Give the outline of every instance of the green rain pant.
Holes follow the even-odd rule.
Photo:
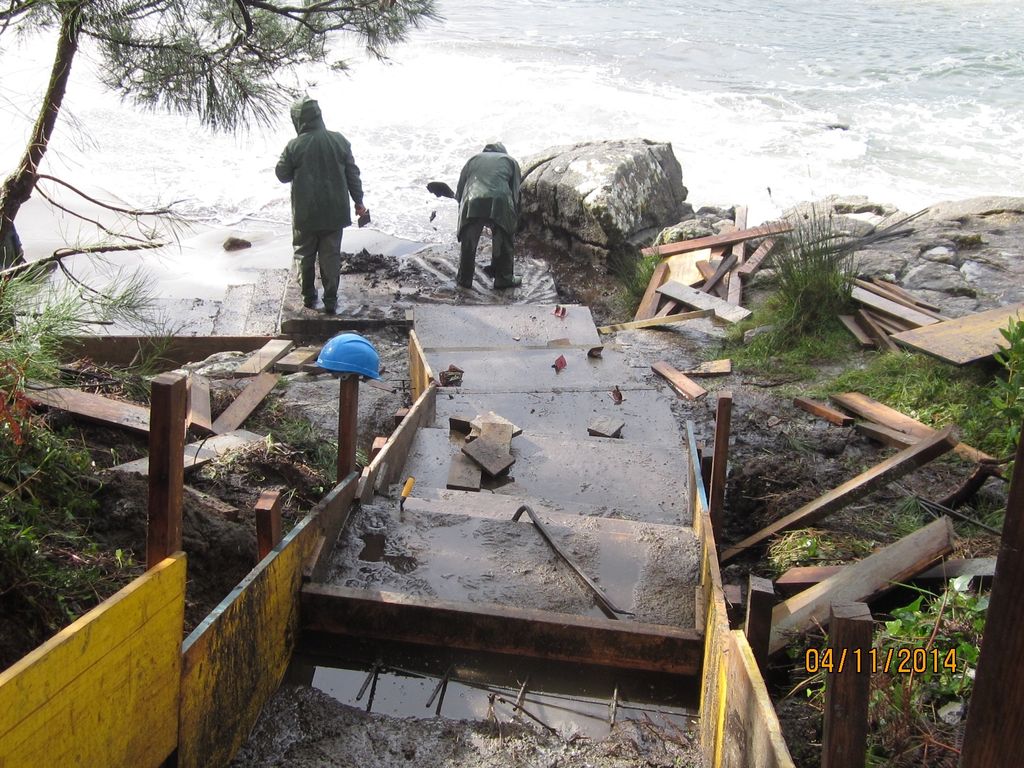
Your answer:
[[[293,229],[293,244],[295,257],[299,262],[299,272],[301,288],[304,304],[310,307],[315,304],[317,297],[315,278],[315,264],[319,264],[320,277],[323,288],[323,301],[325,309],[336,308],[340,274],[340,249],[344,227],[336,230],[306,232]]]
[[[492,250],[491,265],[495,288],[508,287],[514,276],[514,248],[512,235],[489,219],[475,218],[467,221],[460,232],[461,250],[460,265],[456,278],[457,284],[464,287],[471,287],[475,268],[476,252],[482,231],[485,226],[489,227],[492,233]]]

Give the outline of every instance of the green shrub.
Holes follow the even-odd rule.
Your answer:
[[[1004,368],[1007,374],[1007,379],[996,378],[990,400],[994,406],[1003,427],[1002,434],[1007,453],[1013,450],[1020,438],[1022,421],[1024,421],[1024,321],[1017,319],[1011,321],[1008,327],[999,330],[1008,346],[995,354],[995,358]]]

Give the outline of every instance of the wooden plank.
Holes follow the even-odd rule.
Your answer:
[[[939,321],[948,319],[936,311],[921,306],[914,300],[874,282],[870,282],[859,279],[854,279],[854,285],[858,286],[877,295],[890,300],[921,313],[925,314]]]
[[[235,399],[217,418],[212,425],[213,432],[218,435],[236,431],[276,385],[280,377],[276,374],[270,373],[261,373],[250,380],[239,395]]]
[[[956,443],[950,427],[907,448],[796,510],[726,550],[721,558],[724,562],[779,533],[792,528],[806,526],[859,499],[881,486],[899,478],[951,450]]]
[[[715,542],[723,541],[724,525],[724,505],[731,422],[732,400],[732,392],[720,392],[716,404],[714,447],[709,498],[709,513]]]
[[[446,489],[469,491],[479,491],[481,487],[482,473],[481,467],[466,455],[460,452],[452,456],[446,484]]]
[[[420,426],[432,423],[435,417],[435,409],[437,385],[431,382],[419,396],[406,416],[392,435],[388,444],[364,471],[367,480],[360,498],[365,503],[371,499],[374,491],[389,486],[397,481],[403,469],[414,437]]]
[[[900,351],[898,346],[891,340],[890,336],[875,320],[870,314],[862,309],[858,309],[855,315],[860,326],[864,331],[868,337],[872,339],[876,347],[881,351],[889,351],[896,352]]]
[[[888,446],[903,449],[918,442],[920,438],[871,422],[859,421],[854,425],[857,432],[869,438]]]
[[[809,398],[801,397],[796,397],[793,401],[794,406],[837,426],[846,427],[853,425],[855,419],[848,415],[838,411],[821,402]]]
[[[967,576],[981,584],[993,578],[996,562],[995,558],[949,559],[913,577],[910,582],[916,585],[930,588],[943,587],[948,580],[963,576]],[[775,586],[780,593],[788,597],[806,589],[842,571],[847,566],[808,566],[792,567],[776,579]]]
[[[224,453],[265,439],[263,436],[244,430],[236,431],[191,443],[184,447],[183,471],[187,472],[208,462]],[[149,475],[149,456],[109,468],[107,471],[124,472],[133,472],[144,475]]]
[[[0,673],[0,761],[5,766],[154,766],[162,764],[178,744],[178,697],[181,663],[180,648],[184,619],[186,566],[184,553],[178,553],[155,566],[11,666]]]
[[[739,306],[742,302],[742,278],[739,274],[737,269],[733,269],[728,276],[727,284],[728,286],[726,300],[731,304]]]
[[[248,737],[264,705],[279,687],[292,657],[299,629],[299,602],[297,598],[302,583],[304,563],[320,540],[316,516],[312,512],[288,533],[277,551],[261,561],[186,639],[182,649],[180,728],[177,764],[180,768],[204,768],[215,765],[227,765]]]
[[[610,333],[623,330],[629,330],[655,327],[688,320],[710,317],[715,313],[710,309],[701,310],[667,315],[665,316],[598,327],[598,333]]]
[[[657,290],[667,278],[670,270],[669,264],[662,262],[656,266],[634,316],[635,321],[645,320],[653,317],[657,310],[659,296]]]
[[[61,410],[88,421],[122,428],[142,434],[149,434],[149,408],[112,399],[99,395],[68,388],[36,388],[46,386],[33,383],[24,392],[33,404]]]
[[[916,326],[925,326],[934,324],[938,322],[932,317],[920,311],[902,305],[858,286],[853,286],[851,293],[851,299],[876,312],[896,318]]]
[[[710,279],[716,273],[716,268],[707,260],[697,261],[695,265],[703,281]]]
[[[772,222],[753,228],[735,230],[727,233],[642,249],[644,255],[655,253],[666,256],[720,246],[729,246],[739,242],[774,235],[783,234],[791,231],[791,227],[783,222]]]
[[[871,318],[877,325],[890,335],[912,329],[914,326],[887,316],[868,310],[864,310],[865,314]]]
[[[169,368],[179,367],[185,364],[204,360],[214,354],[227,351],[251,352],[260,348],[270,341],[270,336],[175,336],[167,337],[114,335],[116,336],[85,336],[67,337],[63,342],[60,354],[62,360],[86,358],[97,364],[125,367],[139,364],[144,361]]]
[[[729,273],[737,262],[737,256],[733,253],[731,253],[722,259],[715,269],[715,272],[700,286],[700,290],[709,294],[715,286]]]
[[[1015,304],[933,324],[928,327],[902,332],[894,336],[894,341],[899,344],[935,357],[955,365],[964,365],[989,358],[1007,345],[999,330],[1007,327],[1012,319],[1019,319],[1024,304]]]
[[[496,477],[504,472],[515,463],[515,459],[511,454],[509,448],[511,443],[513,430],[512,425],[492,422],[483,424],[480,437],[476,440],[463,446],[462,452],[478,463],[486,474],[491,477]]]
[[[1020,597],[1024,589],[1024,561],[1020,554],[1024,547],[1024,440],[1018,440],[995,575],[983,634],[984,638],[975,678],[960,764],[964,768],[996,768],[1020,763],[1019,748],[1013,749],[1018,738],[1009,735],[1021,733],[1024,728],[1024,668],[1020,663],[1024,649],[1024,613],[1020,609]]]
[[[875,277],[871,278],[871,282],[882,289],[910,301],[918,307],[936,312],[941,312],[941,307],[921,300],[916,297],[897,284]]]
[[[369,460],[372,461],[386,445],[389,437],[381,436],[376,436],[373,441],[369,453]]]
[[[673,281],[669,281],[658,289],[660,293],[696,309],[711,309],[719,319],[733,323],[738,322],[750,316],[751,312],[743,307],[738,307],[720,299],[693,288]]]
[[[280,491],[274,490],[265,490],[261,494],[255,506],[255,514],[257,534],[257,544],[258,560],[262,560],[280,543],[282,536],[282,527],[281,510],[282,500]]]
[[[336,478],[342,478],[356,470],[356,463],[358,410],[359,378],[354,375],[343,376],[339,381],[338,435],[338,452],[336,462]]]
[[[189,410],[188,419],[189,425],[204,434],[212,433],[212,424],[210,390],[209,380],[205,377],[191,373],[188,378],[189,386]]]
[[[837,405],[855,415],[882,425],[908,434],[918,438],[926,438],[935,434],[936,430],[897,410],[889,407],[865,395],[855,392],[830,395],[830,400]],[[959,441],[953,451],[962,458],[970,462],[991,461],[992,457],[965,443]]]
[[[701,274],[696,266],[698,261],[710,259],[712,251],[708,249],[667,257],[663,263],[667,264],[669,268],[668,274],[662,283],[670,279],[689,285],[702,281]]]
[[[875,343],[871,338],[860,326],[853,315],[839,315],[838,318],[847,329],[855,338],[859,346],[863,349],[871,348],[875,347]]]
[[[679,313],[680,303],[674,300],[661,297],[662,301],[662,304],[653,318],[660,318]]]
[[[316,584],[305,586],[302,591],[303,630],[401,642],[410,642],[452,649],[475,650],[577,663],[588,663],[620,668],[693,675],[700,669],[703,637],[697,630],[480,603],[467,604],[394,593]]]
[[[692,377],[708,377],[728,375],[732,373],[731,359],[720,359],[700,363],[697,367],[682,371],[680,372],[684,375]]]
[[[955,535],[951,521],[945,516],[857,562],[844,567],[842,571],[782,602],[774,608],[770,652],[774,654],[784,649],[792,637],[820,625],[828,625],[830,605],[837,602],[869,602],[898,583],[904,583],[953,550]]]
[[[318,357],[321,347],[319,346],[304,346],[292,350],[274,363],[274,370],[278,372],[287,373],[298,372],[306,365],[314,362]]]
[[[278,360],[286,355],[294,346],[293,342],[287,339],[272,339],[243,362],[234,372],[234,376],[245,376],[259,374],[269,370]]]
[[[744,624],[744,632],[758,666],[762,673],[767,669],[773,609],[777,601],[774,588],[771,580],[750,574],[748,580],[746,612]]]
[[[150,568],[182,548],[182,523],[184,468],[184,438],[186,427],[186,377],[180,374],[164,373],[154,378],[151,384],[151,396],[148,474],[148,513],[146,563]]]
[[[707,390],[681,373],[665,361],[659,361],[651,366],[653,371],[668,382],[673,389],[680,397],[691,400],[699,399],[707,394]]]
[[[864,768],[867,749],[868,720],[872,671],[869,664],[859,665],[854,660],[866,659],[872,648],[874,624],[868,605],[860,602],[844,602],[831,604],[829,613],[830,643],[834,659],[839,659],[826,677],[826,686],[821,768]]]
[[[777,242],[775,238],[768,237],[764,240],[747,260],[743,264],[738,267],[738,274],[744,278],[749,278],[762,266],[764,262],[773,251]]]

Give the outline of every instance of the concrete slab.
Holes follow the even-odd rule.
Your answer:
[[[566,315],[562,319],[551,313],[556,305],[531,305],[522,306],[470,306],[454,307],[418,306],[413,310],[414,328],[424,350],[480,348],[485,347],[545,347],[551,340],[568,339],[568,344],[593,347],[601,344],[589,307],[577,305],[565,305]]]
[[[686,473],[682,464],[684,456],[681,450],[670,450],[614,439],[586,437],[575,441],[525,433],[512,441],[512,454],[516,461],[509,473],[514,480],[497,488],[500,493],[520,497],[534,496],[557,501],[568,501],[602,506],[608,510],[608,515],[633,520],[679,525],[689,523],[685,510]],[[415,476],[418,486],[445,488],[451,456],[461,451],[461,440],[449,438],[448,431],[440,429],[421,429],[416,436],[402,476]]]
[[[461,391],[476,393],[505,392],[543,392],[610,391],[615,385],[621,388],[655,388],[654,380],[649,368],[633,367],[629,356],[623,350],[606,349],[601,358],[589,358],[585,349],[524,349],[485,352],[447,351],[426,353],[428,363],[434,372],[445,370],[453,364],[465,371]],[[556,373],[553,365],[559,356],[564,356],[567,367]]]
[[[629,442],[642,442],[664,448],[682,446],[682,435],[670,406],[672,394],[657,390],[636,389],[622,390],[623,402],[617,406],[608,391],[584,392],[543,392],[472,394],[464,391],[449,393],[446,389],[440,391],[437,399],[435,427],[447,430],[449,417],[465,415],[470,417],[493,411],[533,434],[561,435],[565,437],[587,437],[587,425],[598,418],[616,418],[626,423],[620,438]]]
[[[490,603],[584,615],[601,616],[590,592],[556,556],[527,518],[516,522],[451,514],[423,507],[414,511],[408,507],[400,517],[392,507],[378,505],[361,510],[349,523],[334,553],[329,583],[348,587],[381,589],[446,600]],[[633,531],[612,531],[602,528],[601,521],[586,517],[568,517],[544,521],[552,537],[619,608],[636,614],[621,619],[688,627],[694,626],[693,599],[698,574],[699,545],[691,531],[657,526],[657,531],[640,523]]]

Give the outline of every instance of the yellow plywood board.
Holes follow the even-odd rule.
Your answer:
[[[0,674],[0,764],[7,768],[35,768],[39,766],[160,766],[178,743],[177,717],[183,624],[186,563],[183,552],[162,562]]]
[[[262,561],[186,640],[181,678],[181,704],[178,761],[180,768],[227,764],[247,737],[263,706],[280,684],[292,655],[298,631],[298,601],[304,562],[311,553],[320,530],[316,520],[310,514],[291,531],[276,553]]]
[[[999,330],[1008,326],[1011,318],[1018,318],[1024,308],[1024,304],[1015,304],[936,323],[896,334],[891,337],[899,344],[939,358],[952,364],[963,365],[990,357],[1001,347],[1007,346]]]
[[[674,280],[687,285],[693,285],[699,282],[703,282],[703,278],[695,263],[699,261],[709,261],[711,257],[711,248],[699,250],[668,257],[664,262],[668,267],[668,273],[667,280]]]

